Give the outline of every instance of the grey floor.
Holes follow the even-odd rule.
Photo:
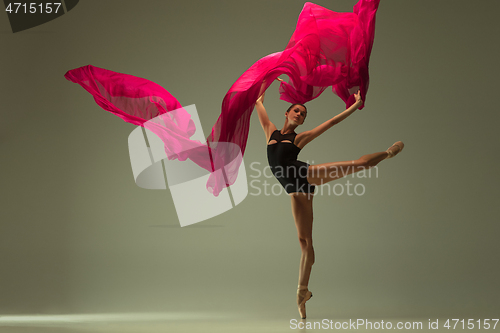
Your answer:
[[[471,321],[469,328],[467,318],[464,322],[449,320],[450,328],[445,327],[447,323],[448,318],[368,318],[315,318],[304,320],[291,319],[279,316],[275,318],[254,316],[253,318],[247,315],[229,314],[222,315],[208,312],[200,313],[124,313],[102,314],[35,316],[8,316],[0,317],[0,327],[2,333],[18,332],[41,333],[45,332],[64,333],[69,332],[118,333],[195,332],[239,332],[243,333],[250,332],[288,332],[295,331],[304,332],[341,330],[376,331],[393,329],[409,331],[434,332],[456,331],[479,332],[485,332],[484,327],[478,328],[478,319]],[[496,321],[490,321],[490,330],[495,331],[499,328]],[[480,320],[481,326],[485,320]]]

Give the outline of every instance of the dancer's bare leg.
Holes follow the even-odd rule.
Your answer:
[[[302,193],[291,193],[292,211],[296,226],[301,249],[302,253],[300,262],[299,273],[299,285],[307,286],[308,284],[312,265],[314,262],[314,251],[312,241],[312,232],[313,216],[312,201],[313,195],[310,195]]]
[[[310,184],[315,185],[321,185],[334,180],[344,177],[353,173],[372,168],[385,159],[393,156],[400,152],[404,146],[402,142],[397,142],[396,144],[390,147],[387,151],[364,155],[356,160],[337,162],[326,163],[309,166],[307,179]]]
[[[312,242],[312,234],[313,214],[312,203],[313,195],[305,193],[291,193],[292,210],[297,230],[301,251],[301,256],[299,268],[299,279],[298,284],[300,289],[297,295],[297,303],[299,306],[299,311],[302,318],[305,318],[305,304],[300,305],[306,296],[310,299],[307,288],[312,267],[315,259],[314,254],[314,250]]]

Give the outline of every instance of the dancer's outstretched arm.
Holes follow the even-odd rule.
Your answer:
[[[356,102],[352,105],[346,110],[323,123],[312,130],[303,132],[304,140],[303,138],[304,145],[310,142],[317,137],[333,126],[337,124],[346,118],[359,108],[359,107],[363,105],[363,102],[360,95],[359,91],[355,94]]]
[[[275,125],[270,121],[267,113],[265,109],[263,104],[265,93],[265,91],[258,99],[256,103],[256,107],[259,119],[259,120],[264,131],[266,136],[266,142],[268,141],[272,133],[277,129]]]

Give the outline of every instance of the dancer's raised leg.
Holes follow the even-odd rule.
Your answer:
[[[307,179],[310,184],[315,185],[321,185],[334,180],[344,177],[353,173],[372,168],[385,159],[393,157],[399,153],[403,149],[404,145],[400,140],[383,152],[379,152],[365,155],[356,160],[337,162],[333,162],[314,165],[309,165]]]
[[[308,290],[308,285],[312,267],[315,259],[314,254],[314,250],[312,242],[312,232],[313,214],[312,203],[313,195],[306,193],[291,193],[292,210],[297,230],[301,251],[301,256],[299,268],[299,276],[297,296],[297,302],[300,314],[302,319],[306,318],[305,303],[313,294]]]

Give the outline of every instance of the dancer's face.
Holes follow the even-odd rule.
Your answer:
[[[303,124],[304,121],[307,115],[307,111],[306,110],[303,106],[299,105],[294,105],[290,110],[286,112],[286,116],[289,122],[299,125]]]

